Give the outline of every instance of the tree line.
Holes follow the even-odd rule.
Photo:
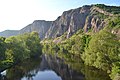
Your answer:
[[[40,41],[39,36],[37,32],[34,32],[30,33],[26,33],[21,35],[9,37],[9,38],[0,37],[0,71],[1,71],[9,67],[14,64],[18,63],[28,58],[35,57],[36,57],[42,54],[42,46],[40,45]]]

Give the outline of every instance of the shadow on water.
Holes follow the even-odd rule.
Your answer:
[[[1,73],[0,78],[0,80],[110,80],[109,76],[104,72],[93,68],[87,67],[89,66],[85,66],[81,63],[77,62],[70,62],[64,63],[64,60],[62,60],[57,57],[50,56],[44,55],[40,58],[32,59],[25,60],[24,62],[20,63],[19,64],[14,66],[9,69],[8,69]]]

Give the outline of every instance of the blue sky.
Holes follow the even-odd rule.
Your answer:
[[[7,29],[14,30],[18,30],[33,22],[35,20],[50,20],[48,21],[54,20],[63,13],[63,11],[80,7],[84,5],[99,4],[115,5],[120,6],[120,1],[118,0],[0,0],[0,31],[6,30]]]

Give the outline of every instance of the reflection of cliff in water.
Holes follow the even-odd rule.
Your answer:
[[[42,57],[41,65],[40,63],[40,68],[42,71],[47,70],[52,70],[56,72],[57,74],[57,75],[61,76],[62,80],[111,80],[107,73],[101,70],[97,69],[93,67],[90,67],[85,65],[80,61],[77,60],[77,57],[75,62],[71,62],[71,61],[66,63],[65,65],[64,60],[62,60],[59,58],[54,56],[50,56],[44,55]]]
[[[76,59],[76,61],[74,62],[67,62],[65,65],[64,60],[63,60],[57,57],[48,55],[45,55],[41,56],[41,58],[30,59],[26,60],[21,63],[18,64],[14,66],[9,69],[6,70],[6,74],[2,75],[0,75],[0,80],[62,80],[60,79],[65,80],[111,80],[106,72],[97,69],[92,67],[86,66],[82,63]],[[48,79],[45,79],[46,78]]]
[[[76,71],[71,69],[69,64],[65,64],[63,59],[62,61],[60,58],[54,56],[50,56],[44,55],[43,57],[42,55],[42,60],[40,65],[40,69],[42,70],[46,70],[46,69],[55,71],[57,74],[61,76],[62,80],[84,80],[84,75],[83,74],[79,72],[79,73]]]
[[[49,56],[45,55],[43,55],[41,59],[30,59],[23,61],[25,62],[19,63],[20,64],[14,66],[11,68],[6,70],[6,75],[2,76],[4,75],[0,75],[0,80],[38,80],[42,77],[43,78],[44,77],[53,77],[54,79],[55,80],[57,79],[54,78],[59,78],[59,79],[56,80],[62,80],[60,78],[61,77],[62,79],[63,80],[83,80],[84,76],[82,74],[75,71],[71,69],[70,70],[70,66],[65,64],[64,65],[64,61],[56,57]],[[39,75],[47,72],[46,71],[50,72],[50,75],[48,73],[44,76]],[[53,76],[50,76],[52,72],[53,74],[54,72]],[[41,76],[41,77],[37,78],[35,78],[39,76]],[[50,80],[52,80],[51,78]],[[54,75],[55,74],[57,75]]]

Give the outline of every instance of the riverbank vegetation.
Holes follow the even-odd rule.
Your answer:
[[[120,71],[120,38],[118,33],[117,33],[120,29],[120,17],[116,17],[118,18],[111,19],[106,27],[100,31],[96,33],[88,32],[90,33],[85,33],[81,30],[80,30],[71,37],[56,44],[50,40],[50,43],[42,43],[43,45],[43,53],[48,53],[55,55],[57,54],[60,57],[65,59],[63,60],[69,61],[73,61],[73,62],[77,60],[81,62],[82,61],[85,65],[92,66],[104,71],[109,74],[110,74],[111,79],[115,79],[114,80],[119,77]]]
[[[27,33],[22,35],[14,36],[7,38],[1,37],[0,40],[0,51],[1,49],[0,54],[0,71],[1,71],[9,67],[14,64],[18,63],[28,58],[35,57],[36,57],[42,54],[41,49],[40,41],[39,36],[37,32],[33,32],[31,33]]]

